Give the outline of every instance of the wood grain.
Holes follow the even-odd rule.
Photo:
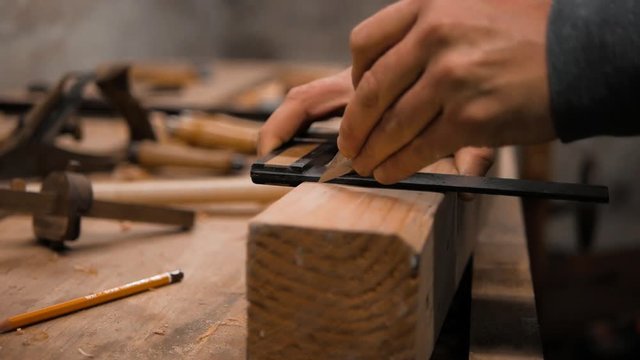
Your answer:
[[[455,194],[444,195],[436,193],[357,188],[328,184],[305,183],[296,188],[251,221],[247,257],[248,339],[247,347],[248,355],[251,359],[299,358],[365,359],[394,358],[428,358],[472,249],[474,239],[471,224],[462,223],[480,200],[466,209]],[[457,231],[462,227],[469,232]]]
[[[208,359],[242,359],[245,353],[246,307],[244,296],[244,268],[246,228],[246,217],[200,217],[193,232],[180,233],[169,230],[165,227],[134,223],[124,226],[119,222],[88,219],[83,223],[83,235],[65,252],[57,253],[37,244],[32,238],[29,218],[18,216],[0,221],[0,278],[0,318],[56,303],[73,297],[116,286],[165,271],[180,268],[186,273],[182,282],[85,310],[10,333],[0,335],[0,359],[88,359],[79,349],[96,358],[138,359],[179,358]]]

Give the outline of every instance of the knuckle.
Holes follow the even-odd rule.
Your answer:
[[[359,85],[356,91],[356,95],[360,104],[366,108],[372,108],[376,106],[379,101],[379,83],[373,71],[367,71],[363,76]]]
[[[286,98],[286,100],[296,102],[302,102],[306,101],[306,99],[310,97],[311,87],[307,84],[303,85],[302,85],[294,87],[290,90],[288,92]]]
[[[441,45],[447,41],[450,35],[452,26],[445,21],[430,21],[425,25],[421,26],[417,34],[417,41],[423,44],[432,44],[436,46]]]
[[[467,105],[462,108],[458,115],[455,119],[458,126],[471,130],[475,130],[481,127],[487,123],[492,117],[492,113],[490,108],[481,103],[472,104]]]
[[[385,134],[394,134],[400,132],[405,128],[402,124],[404,119],[398,114],[398,111],[393,108],[383,114],[380,125],[380,130]]]
[[[464,62],[452,57],[445,58],[436,65],[434,76],[436,80],[435,80],[439,85],[446,84],[456,83],[461,81],[465,76],[467,70]]]

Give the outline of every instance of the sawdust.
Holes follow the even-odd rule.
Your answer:
[[[24,346],[28,346],[34,343],[43,342],[49,339],[49,335],[45,331],[34,329],[29,330],[25,332],[21,329],[19,329],[18,335],[26,335],[27,338],[23,340],[22,345]]]
[[[77,349],[80,354],[86,357],[93,358],[94,356],[95,355],[86,352],[81,348],[79,348]]]
[[[153,331],[153,334],[160,335],[164,336],[166,334],[169,325],[166,323],[161,327]]]
[[[24,330],[23,332],[22,328],[17,328],[16,331],[16,335],[24,335]]]
[[[206,340],[209,337],[216,333],[219,328],[223,326],[242,326],[242,322],[239,320],[234,318],[230,318],[222,321],[218,321],[214,323],[211,327],[209,327],[205,333],[199,336],[197,340],[198,344],[200,344]]]
[[[98,270],[93,266],[92,265],[88,266],[78,265],[74,265],[73,268],[76,271],[83,272],[92,275],[96,275],[98,274]]]

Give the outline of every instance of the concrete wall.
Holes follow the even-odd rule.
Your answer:
[[[205,59],[215,57],[251,57],[297,59],[324,61],[348,61],[348,33],[354,25],[391,1],[387,0],[201,0],[0,0],[0,89],[21,85],[28,81],[41,79],[54,80],[65,70],[90,68],[103,61],[117,59],[172,58]]]

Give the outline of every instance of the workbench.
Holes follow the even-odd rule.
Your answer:
[[[0,334],[0,358],[78,359],[93,358],[151,358],[238,359],[245,358],[247,327],[246,309],[245,266],[248,221],[262,209],[258,207],[243,211],[199,212],[194,230],[181,233],[161,226],[90,219],[84,220],[81,238],[65,251],[55,252],[37,243],[32,234],[30,217],[12,216],[0,219],[0,317],[6,317],[133,281],[167,271],[182,269],[186,277],[181,282],[82,311],[6,334]],[[458,358],[461,346],[469,346],[462,352],[474,359],[531,359],[542,358],[533,290],[520,201],[518,198],[493,196],[487,205],[474,256],[463,284],[448,316],[432,358]],[[499,166],[499,176],[515,176],[513,150],[503,150]],[[470,317],[461,316],[465,310],[465,291],[471,294]],[[462,318],[462,328],[456,324]]]

